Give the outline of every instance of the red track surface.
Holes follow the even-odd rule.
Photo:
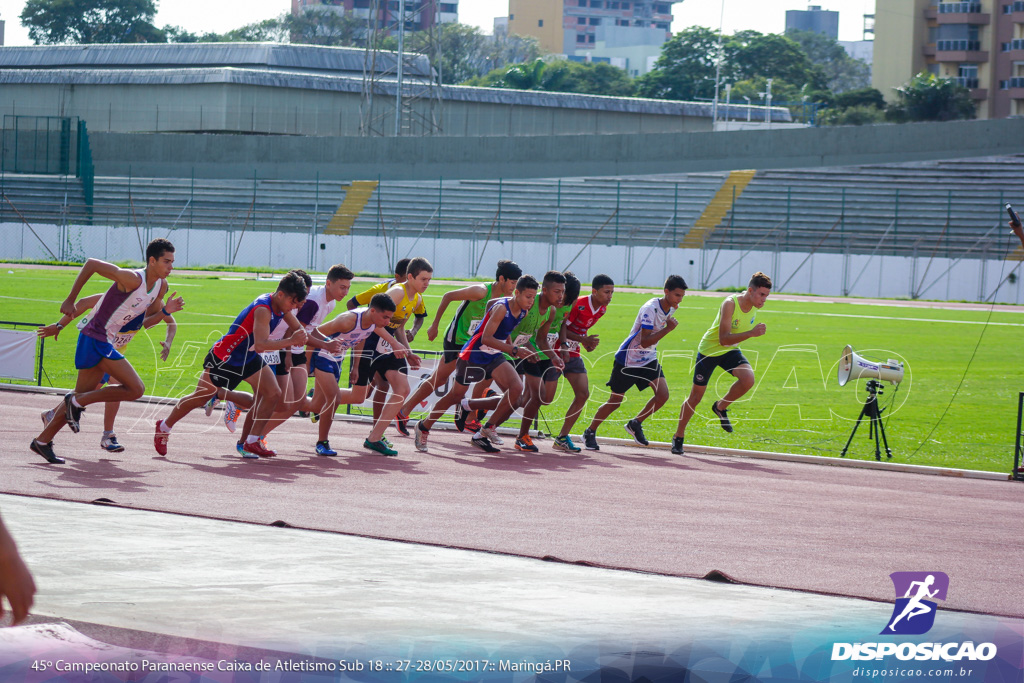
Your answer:
[[[272,434],[269,444],[281,454],[276,459],[251,461],[239,458],[217,412],[212,419],[197,411],[174,428],[167,458],[158,457],[152,447],[153,417],[167,414],[169,406],[122,405],[117,432],[128,451],[110,455],[98,449],[101,407],[94,405],[85,416],[81,435],[63,431],[54,442],[57,452],[68,459],[67,465],[49,465],[26,448],[40,426],[39,412],[58,403],[56,397],[0,392],[4,421],[0,434],[0,492],[82,501],[107,498],[123,506],[259,523],[281,521],[300,527],[570,561],[696,577],[718,570],[740,582],[892,601],[892,571],[944,571],[951,577],[948,608],[1024,617],[1016,571],[1024,550],[1016,525],[1024,499],[1024,487],[1020,483],[962,479],[690,454],[681,458],[660,450],[605,445],[600,452],[522,454],[506,443],[501,454],[487,455],[471,448],[465,435],[434,430],[429,455],[416,452],[411,439],[388,433],[402,454],[388,459],[361,449],[367,425],[337,422],[331,435],[338,459],[314,455],[315,427],[296,418]]]

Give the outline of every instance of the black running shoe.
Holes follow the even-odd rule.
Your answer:
[[[684,437],[677,437],[673,436],[672,440],[671,453],[678,455],[684,455]]]
[[[455,410],[454,423],[459,432],[465,432],[468,416],[468,411],[462,407],[461,402],[456,405]]]
[[[52,441],[45,444],[39,444],[33,439],[30,444],[30,449],[42,457],[48,462],[52,464],[64,464],[65,460],[55,455]]]
[[[78,433],[80,429],[79,421],[81,416],[85,409],[80,407],[75,406],[72,400],[74,392],[64,395],[65,415],[68,427],[72,430],[73,433]]]
[[[733,433],[733,427],[728,417],[726,410],[719,410],[717,407],[717,401],[712,403],[711,408],[714,414],[719,418],[721,426],[727,433]]]
[[[494,447],[486,437],[480,436],[474,436],[471,440],[471,442],[474,446],[487,453],[496,453],[501,451]]]
[[[408,415],[403,414],[403,412],[399,411],[396,416],[395,420],[398,431],[405,436],[411,436],[408,427]]]
[[[646,438],[643,431],[642,423],[638,420],[634,418],[627,422],[624,426],[625,430],[631,435],[637,444],[645,446],[649,445],[649,442]]]
[[[583,432],[582,436],[584,443],[584,447],[588,450],[598,451],[600,448],[596,440],[596,433],[588,428]]]

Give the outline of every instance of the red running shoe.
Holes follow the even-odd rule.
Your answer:
[[[166,456],[167,452],[167,446],[170,432],[165,432],[161,431],[160,426],[163,420],[157,420],[155,424],[154,443],[155,449],[160,456]]]

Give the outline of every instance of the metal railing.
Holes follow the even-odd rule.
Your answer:
[[[938,5],[938,12],[942,14],[953,13],[982,13],[981,2],[943,2]]]
[[[976,40],[939,40],[936,44],[936,50],[940,52],[947,51],[981,51],[980,41]]]

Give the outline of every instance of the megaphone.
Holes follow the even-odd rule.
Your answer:
[[[895,385],[902,381],[904,373],[903,363],[890,359],[885,364],[868,360],[858,355],[851,345],[847,345],[844,350],[838,366],[838,381],[840,386],[844,386],[848,381],[864,378],[887,381]]]

